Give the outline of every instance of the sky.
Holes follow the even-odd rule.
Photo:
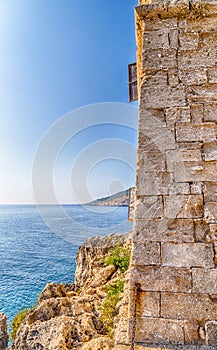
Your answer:
[[[42,203],[52,203],[52,196],[49,192],[49,181],[51,181],[58,201],[62,203],[75,203],[104,196],[135,185],[135,165],[137,134],[136,130],[137,118],[136,103],[128,105],[127,66],[136,60],[135,28],[134,21],[134,8],[137,4],[137,0],[96,0],[88,1],[66,0],[0,0],[0,50],[1,54],[0,81],[0,204],[23,204],[34,203],[35,189],[40,186],[44,194]],[[53,157],[51,178],[46,175],[49,157]],[[81,187],[87,187],[86,193],[82,193]]]

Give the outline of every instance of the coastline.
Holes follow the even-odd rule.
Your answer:
[[[108,335],[108,330],[102,320],[102,311],[100,311],[107,296],[106,288],[120,281],[125,281],[126,273],[116,266],[112,264],[105,264],[105,258],[113,248],[119,246],[129,248],[131,245],[130,239],[131,235],[129,234],[111,234],[104,237],[98,237],[90,238],[84,243],[79,248],[76,259],[76,271],[74,284],[48,284],[39,296],[36,308],[29,312],[21,325],[14,342],[9,350],[24,350],[28,348],[36,348],[37,344],[41,344],[40,349],[47,349],[51,350],[58,349],[76,349],[98,349],[99,343],[102,349],[113,349],[114,339]],[[115,309],[116,316],[113,322],[114,328],[117,326],[115,319],[118,318],[123,293],[120,293],[119,303]],[[52,333],[52,341],[48,340]]]

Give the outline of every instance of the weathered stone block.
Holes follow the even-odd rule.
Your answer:
[[[217,132],[217,127],[215,123],[207,123],[209,122],[201,124],[183,123],[177,123],[176,126],[176,137],[178,142],[201,141],[207,142],[211,141],[216,140]]]
[[[171,48],[177,48],[178,46],[178,42],[179,32],[177,28],[177,24],[176,23],[173,27],[172,24],[170,28],[172,28],[169,32],[169,43]]]
[[[167,170],[171,172],[174,172],[175,168],[175,164],[181,162],[181,165],[183,161],[202,161],[201,150],[197,149],[195,150],[189,149],[191,150],[171,150],[166,152],[166,158]]]
[[[204,121],[209,122],[217,122],[217,104],[215,103],[211,103],[213,104],[206,103],[204,106]]]
[[[217,81],[217,68],[215,67],[211,68],[209,68],[208,71],[208,77],[209,83],[215,83],[216,85]]]
[[[184,327],[185,343],[186,345],[195,344],[199,345],[202,343],[201,340],[198,330],[199,330],[199,324],[194,320],[190,320],[192,321],[184,321]],[[191,350],[190,348],[189,350]]]
[[[212,102],[216,103],[217,101],[217,95],[216,97],[217,89],[217,84],[204,84],[202,85],[195,85],[190,87],[186,89],[187,91],[187,98],[190,103],[193,102],[208,103],[212,103]]]
[[[166,161],[165,148],[170,149],[171,147],[175,147],[175,143],[169,135],[163,131],[165,128],[161,128],[152,131],[152,133],[150,129],[146,134],[145,132],[139,133],[138,148],[138,167],[140,171],[140,174],[161,169],[162,171],[166,170]],[[158,135],[162,135],[162,139],[161,137],[158,141],[155,133],[158,133]],[[166,142],[163,144],[163,140]]]
[[[136,342],[143,342],[163,344],[169,344],[173,343],[178,344],[178,343],[183,344],[184,340],[183,321],[170,320],[151,318],[138,318],[137,322],[136,337]]]
[[[200,320],[200,322],[204,322],[204,321],[217,318],[217,299],[214,295],[213,297],[206,294],[189,293],[161,293],[161,316],[165,318],[173,319],[194,320]]]
[[[176,69],[170,69],[168,72],[168,83],[171,87],[175,87],[179,85],[179,81],[178,70]]]
[[[210,161],[208,162],[189,162],[177,163],[175,166],[175,181],[178,182],[201,182],[205,181],[210,182],[216,181],[216,176],[217,166],[216,161]]]
[[[183,142],[177,143],[177,146],[179,150],[189,150],[202,149],[203,145],[203,144],[202,140],[201,142]]]
[[[214,321],[208,321],[205,325],[206,340],[206,344],[209,346],[213,346],[216,347],[217,345],[217,322],[216,320]]]
[[[179,71],[179,78],[182,83],[187,86],[195,85],[199,85],[207,83],[207,70],[204,68],[198,68],[196,69],[183,69]]]
[[[137,171],[137,175],[139,179],[137,187],[137,195],[155,195],[178,194],[190,194],[190,188],[188,183],[175,183],[173,174],[168,172],[162,171],[164,172],[151,172],[147,173],[143,171],[143,167],[139,167]]]
[[[158,218],[158,219],[163,217],[163,206],[162,197],[158,196],[149,196],[145,197],[141,197],[137,206],[136,215],[136,219],[145,219]]]
[[[190,107],[191,119],[193,123],[200,124],[203,122],[204,116],[204,105],[202,104],[192,104]]]
[[[160,317],[160,293],[158,292],[140,292],[138,297],[137,306],[137,317]],[[133,308],[132,311],[133,313]]]
[[[212,244],[194,243],[181,243],[177,244],[173,243],[162,243],[162,266],[181,267],[203,267],[210,268],[214,267],[214,255],[213,248]]]
[[[135,229],[133,238],[135,242],[144,242],[148,241],[157,242],[194,242],[194,231],[193,220],[181,219],[170,219],[172,220],[165,219],[160,220],[138,220],[135,224]]]
[[[145,49],[144,50],[142,54],[142,70],[152,69],[161,69],[166,68],[164,69],[173,68],[177,68],[176,49],[177,48],[171,49],[147,49],[149,48]]]
[[[210,202],[217,202],[217,182],[204,182],[204,189],[203,187],[204,199],[205,203]]]
[[[217,202],[207,202],[205,205],[204,212],[204,216],[206,220],[215,221],[217,220]]]
[[[202,218],[203,216],[203,196],[201,195],[171,195],[169,196],[164,196],[163,201],[164,199],[164,214],[166,218],[181,218],[185,219],[198,218]]]
[[[137,176],[139,179],[144,177],[144,173],[151,172],[159,170],[159,168],[163,170],[164,171],[166,171],[166,159],[165,155],[160,151],[162,150],[157,149],[156,145],[152,144],[149,144],[149,145],[146,152],[142,151],[140,153],[138,157],[138,169]],[[140,148],[142,146],[139,146],[139,150]]]
[[[132,268],[131,272],[133,279],[134,283],[140,283],[142,291],[163,291],[184,292],[189,293],[191,290],[191,270],[187,268],[177,269],[178,268],[158,267],[154,266],[150,267],[142,267]]]
[[[196,51],[184,50],[179,49],[178,54],[178,66],[182,69],[197,68],[204,67],[208,68],[209,67],[214,67],[216,63],[216,58],[217,48],[213,47],[212,47],[208,50],[204,48]]]
[[[203,192],[203,183],[199,182],[192,182],[190,185],[190,192],[192,195],[195,194],[202,194]]]
[[[167,71],[161,70],[157,70],[159,71],[146,71],[146,72],[142,77],[142,82],[143,86],[148,87],[151,89],[155,85],[160,85],[166,87],[168,84],[168,76]],[[154,108],[156,108],[155,106]]]
[[[144,135],[151,130],[157,130],[160,128],[166,128],[165,116],[165,112],[164,109],[141,109],[143,110],[139,111],[139,132],[144,134]]]
[[[167,127],[172,129],[173,128],[175,127],[175,123],[178,122],[190,122],[191,118],[190,113],[190,108],[188,107],[171,107],[173,108],[168,108],[166,111],[166,123]]]
[[[201,219],[203,220],[198,219],[200,220],[194,220],[195,236],[196,242],[209,242],[210,240],[209,233],[210,235],[210,226],[208,222],[208,221]]]
[[[185,92],[184,88],[181,84],[177,87],[172,87],[168,85],[166,86],[158,84],[159,85],[153,84],[152,83],[150,78],[149,84],[147,87],[146,83],[142,84],[141,102],[145,108],[165,108],[179,106],[184,106],[186,105],[185,96]]]
[[[137,244],[137,249],[133,251],[132,258],[133,264],[142,266],[149,265],[160,265],[161,260],[160,249],[160,244],[156,242],[151,243],[147,242],[143,243]]]
[[[210,234],[211,240],[214,241],[212,242],[217,241],[217,224],[211,224],[209,225],[210,229]]]
[[[186,32],[185,30],[181,30],[179,34],[179,45],[181,49],[186,50],[193,50],[197,49],[199,40],[199,34],[194,32]]]
[[[145,31],[151,31],[162,30],[162,27],[165,31],[167,28],[168,32],[172,29],[170,28],[177,28],[178,26],[178,22],[177,18],[164,19],[158,18],[150,19],[146,18],[145,23],[145,28],[144,26]]]
[[[144,49],[150,48],[149,49],[159,48],[168,49],[170,48],[169,39],[168,30],[158,30],[150,32],[145,31],[143,35],[143,41]]]
[[[171,149],[175,149],[175,140],[174,135],[171,131],[166,128],[162,127],[161,127],[153,129],[145,130],[139,133],[139,150],[141,150],[142,154],[145,153],[150,152],[154,152],[159,154],[159,152],[163,153],[167,150]]]
[[[184,23],[184,24],[183,28],[187,31],[191,32],[192,31],[198,32],[202,34],[202,33],[206,33],[206,34],[210,32],[212,33],[217,31],[217,25],[216,21],[214,17],[208,17],[204,16],[202,17],[198,16],[198,18],[187,18],[183,21]]]
[[[198,268],[196,269],[193,268],[192,271],[193,287],[192,291],[196,293],[198,293],[217,294],[217,269]]]
[[[205,161],[209,161],[216,160],[217,162],[217,140],[210,142],[205,142],[204,145],[203,152],[205,160]]]

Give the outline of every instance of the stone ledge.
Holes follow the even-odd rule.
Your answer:
[[[134,9],[138,17],[150,19],[159,17],[163,18],[182,17],[202,18],[217,14],[217,6],[216,1],[210,0],[175,0],[177,1],[171,0],[170,1],[164,0],[151,0],[147,1],[143,0],[147,3],[145,4],[141,4]]]

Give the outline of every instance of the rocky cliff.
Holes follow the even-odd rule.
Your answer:
[[[127,272],[119,265],[115,263],[114,256],[114,248],[129,251],[130,247],[130,234],[118,235],[113,234],[105,237],[99,237],[88,239],[79,249],[77,256],[77,266],[74,284],[58,285],[54,283],[48,284],[39,296],[37,306],[28,313],[17,332],[15,340],[9,350],[66,350],[71,349],[94,350],[98,350],[102,349],[109,350],[113,349],[114,344],[113,337],[113,329],[116,325],[123,295],[123,285]],[[113,304],[113,310],[109,310]]]
[[[128,206],[129,202],[129,190],[124,190],[126,191],[119,192],[113,195],[95,200],[89,203],[88,204],[88,205],[95,206]]]
[[[7,327],[7,323],[6,316],[2,313],[0,313],[0,350],[5,350],[7,346],[8,342]]]

